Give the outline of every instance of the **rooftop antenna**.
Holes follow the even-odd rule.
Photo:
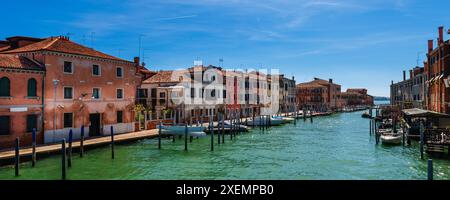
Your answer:
[[[417,55],[417,65],[415,66],[419,66],[420,54],[424,53],[422,52],[418,52]]]
[[[139,34],[139,42],[138,53],[138,57],[141,57],[141,42],[142,38],[144,35],[143,34]]]
[[[86,36],[84,33],[82,36],[82,41],[83,45],[86,45]]]
[[[71,35],[75,35],[74,34],[69,32],[70,33],[66,33],[66,37],[69,38],[70,38]]]
[[[93,48],[93,46],[94,36],[95,32],[91,32],[91,48]]]
[[[222,69],[223,67],[223,60],[224,62],[223,58],[220,58],[219,61],[220,64],[219,65]]]

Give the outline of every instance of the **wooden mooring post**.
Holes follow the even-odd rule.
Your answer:
[[[372,135],[372,119],[370,119],[369,122],[369,135]]]
[[[225,114],[222,114],[222,117],[221,130],[222,144],[226,143],[225,142],[225,135],[224,128]]]
[[[210,124],[211,140],[211,151],[214,151],[214,124],[212,116],[210,119]]]
[[[14,162],[15,160],[15,167],[14,165],[15,171],[15,176],[19,176],[20,156],[20,145],[19,138],[18,136],[15,140],[15,157]]]
[[[424,157],[423,153],[424,155],[424,127],[423,122],[420,122],[420,126],[419,130],[420,136],[420,156],[422,160]]]
[[[161,138],[162,126],[162,122],[159,123],[158,132],[158,149],[161,149]],[[173,142],[175,139],[175,135],[173,138]]]
[[[114,159],[115,159],[115,155],[114,142],[115,144],[114,139],[114,133],[113,126],[110,126],[110,130],[111,134],[110,132],[111,140],[111,158]]]
[[[62,180],[65,180],[66,178],[66,141],[64,138],[61,142],[61,176]]]
[[[427,166],[427,174],[428,180],[433,180],[433,163],[432,159],[428,159]]]
[[[81,126],[80,141],[80,149],[79,154],[82,159],[84,152],[84,125]]]
[[[222,119],[223,115],[222,117],[222,113],[219,113],[218,116],[218,121],[217,119],[218,124],[217,128],[218,136],[218,143],[220,146],[221,140],[221,133],[222,135],[221,131],[220,127],[221,127],[220,123]]]
[[[36,128],[33,128],[32,131],[32,167],[35,167],[36,163]]]
[[[188,149],[188,145],[187,147],[188,143],[187,145],[188,141],[187,142],[188,138],[187,140],[188,134],[188,128],[186,123],[185,126],[185,133],[184,137],[185,141],[185,149],[183,150],[187,151]]]
[[[72,165],[72,148],[73,132],[71,128],[69,131],[69,141],[68,146],[67,161],[67,167],[71,167]]]

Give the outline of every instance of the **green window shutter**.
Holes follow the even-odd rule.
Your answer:
[[[10,80],[6,77],[4,77],[0,79],[0,96],[7,97],[11,96],[10,93]]]
[[[27,96],[32,97],[36,97],[37,95],[37,85],[36,87],[37,83],[36,80],[33,78],[32,78],[28,80],[28,91]]]

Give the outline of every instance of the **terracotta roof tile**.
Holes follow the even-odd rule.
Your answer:
[[[43,70],[43,68],[36,63],[27,58],[23,56],[13,55],[1,55],[0,53],[0,67],[5,68],[14,68],[18,69],[35,70]]]
[[[313,82],[309,82],[297,84],[297,86],[295,87],[300,88],[325,88],[327,87],[319,83],[312,81]]]
[[[169,70],[171,71],[160,71],[156,74],[149,78],[143,81],[144,84],[164,83],[175,83],[180,82],[179,78],[174,80],[175,77],[178,77],[182,75],[180,73],[178,76],[177,72],[179,71],[175,71]],[[181,72],[180,70],[179,72]]]
[[[44,50],[59,52],[66,53],[82,55],[101,58],[122,61],[127,61],[122,59],[121,59],[84,46],[71,41],[63,37],[51,37],[42,41],[27,45],[16,49],[5,51],[0,53],[15,53],[30,52]]]

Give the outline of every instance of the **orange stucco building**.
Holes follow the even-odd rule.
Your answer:
[[[41,128],[38,135],[42,143],[49,143],[58,142],[63,138],[67,138],[71,128],[75,139],[80,137],[81,126],[85,126],[85,137],[110,135],[110,126],[114,127],[115,133],[121,133],[134,131],[134,108],[136,92],[141,80],[139,58],[132,62],[111,56],[76,43],[65,37],[36,38],[22,37],[12,37],[0,42],[0,55],[16,56],[29,60],[41,68],[40,76],[42,81],[38,81],[38,88],[42,88],[42,92],[37,94],[41,111]],[[23,98],[23,95],[13,95],[9,101],[4,100],[0,101],[1,106],[8,106],[15,104],[31,106],[35,103],[36,99]],[[13,92],[22,93],[26,90],[25,80],[15,83],[18,88]],[[20,136],[21,130],[17,130],[9,135]],[[12,77],[13,81],[17,79],[0,71],[0,76]],[[18,125],[14,120],[11,127]],[[2,112],[4,116],[13,114]],[[29,74],[26,78],[31,78]]]

